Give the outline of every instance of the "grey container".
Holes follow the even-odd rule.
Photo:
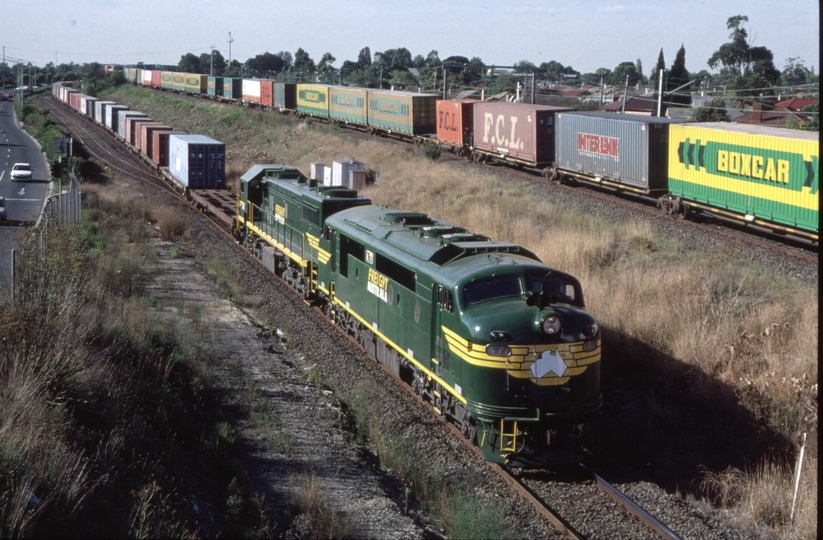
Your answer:
[[[136,117],[145,118],[147,114],[137,111],[128,110],[126,111],[120,111],[118,114],[117,129],[116,131],[118,136],[122,139],[128,140],[127,130],[128,126],[127,122],[127,118],[132,117]]]
[[[602,112],[564,112],[556,116],[555,144],[557,167],[562,172],[600,183],[612,183],[628,189],[650,195],[662,194],[668,190],[668,150],[669,126],[673,123],[684,123],[682,120]]]
[[[106,107],[106,116],[104,124],[108,128],[117,133],[118,129],[118,120],[119,112],[122,111],[129,110],[128,106],[118,105],[111,105]]]
[[[210,188],[221,189],[225,187],[225,147],[223,143],[202,135],[175,134],[169,135],[168,152],[168,164],[170,174],[184,186],[191,188]]]

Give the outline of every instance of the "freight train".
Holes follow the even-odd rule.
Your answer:
[[[533,171],[555,182],[575,182],[632,195],[656,204],[662,211],[677,217],[702,214],[818,244],[819,227],[819,146],[817,133],[754,125],[727,123],[694,123],[633,115],[576,111],[566,108],[517,103],[438,99],[432,94],[213,76],[127,68],[127,79],[134,84],[312,117],[371,132],[400,137],[418,144],[430,142],[479,162],[498,162]]]
[[[159,135],[173,130],[112,102],[100,102],[57,82],[52,94],[78,113],[99,124],[163,174],[176,188],[220,219],[264,265],[300,293],[308,303],[319,308],[396,377],[405,382],[443,417],[456,425],[469,441],[479,447],[487,460],[524,468],[569,465],[580,461],[583,440],[603,401],[600,389],[601,330],[586,309],[581,284],[575,277],[542,263],[535,254],[520,245],[492,240],[422,213],[398,211],[375,205],[347,186],[321,184],[292,167],[281,165],[255,165],[241,177],[240,190],[233,204],[224,183],[222,143],[173,132],[160,141]],[[164,148],[147,147],[149,138]]]

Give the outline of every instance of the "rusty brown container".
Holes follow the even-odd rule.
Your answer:
[[[473,123],[473,107],[477,100],[437,100],[437,140],[453,146],[462,147],[471,145],[471,139]]]
[[[141,153],[145,154],[147,156],[151,157],[153,145],[153,132],[157,130],[165,130],[170,131],[174,129],[169,126],[159,122],[154,122],[152,123],[145,123],[140,126],[140,134],[138,147]]]
[[[161,71],[155,70],[154,69],[151,73],[151,80],[150,85],[155,88],[161,88]]]
[[[169,151],[168,153],[169,141],[169,136],[173,134],[185,134],[185,132],[177,130],[155,130],[152,134],[152,148],[150,158],[161,167],[168,167]]]
[[[148,154],[144,149],[145,143],[145,138],[147,133],[146,126],[165,126],[165,124],[146,118],[145,120],[136,124],[135,129],[134,141],[133,145],[141,152]]]
[[[473,147],[494,158],[534,166],[546,166],[554,161],[555,153],[554,133],[555,129],[555,115],[572,109],[550,106],[503,102],[477,102],[473,108]]]
[[[274,92],[273,87],[273,80],[261,80],[261,104],[267,107],[272,107],[273,105]]]
[[[127,117],[126,122],[125,141],[137,148],[136,140],[139,132],[139,123],[152,122],[153,120],[145,116],[142,117]]]

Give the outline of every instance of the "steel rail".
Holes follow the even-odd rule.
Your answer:
[[[595,473],[582,464],[578,465],[594,478],[599,489],[625,508],[633,515],[662,538],[670,540],[681,540],[681,538],[653,516],[628,497]]]

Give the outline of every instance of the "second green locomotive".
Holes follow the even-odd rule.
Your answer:
[[[533,253],[518,245],[491,240],[422,213],[400,211],[377,205],[348,188],[317,185],[294,168],[283,165],[256,165],[242,177],[235,229],[239,239],[259,255],[264,263],[355,338],[365,350],[433,406],[436,412],[456,424],[470,441],[479,446],[487,460],[521,467],[558,465],[577,461],[581,432],[601,406],[600,380],[601,334],[595,321],[586,311],[580,282],[568,274],[542,264]]]

